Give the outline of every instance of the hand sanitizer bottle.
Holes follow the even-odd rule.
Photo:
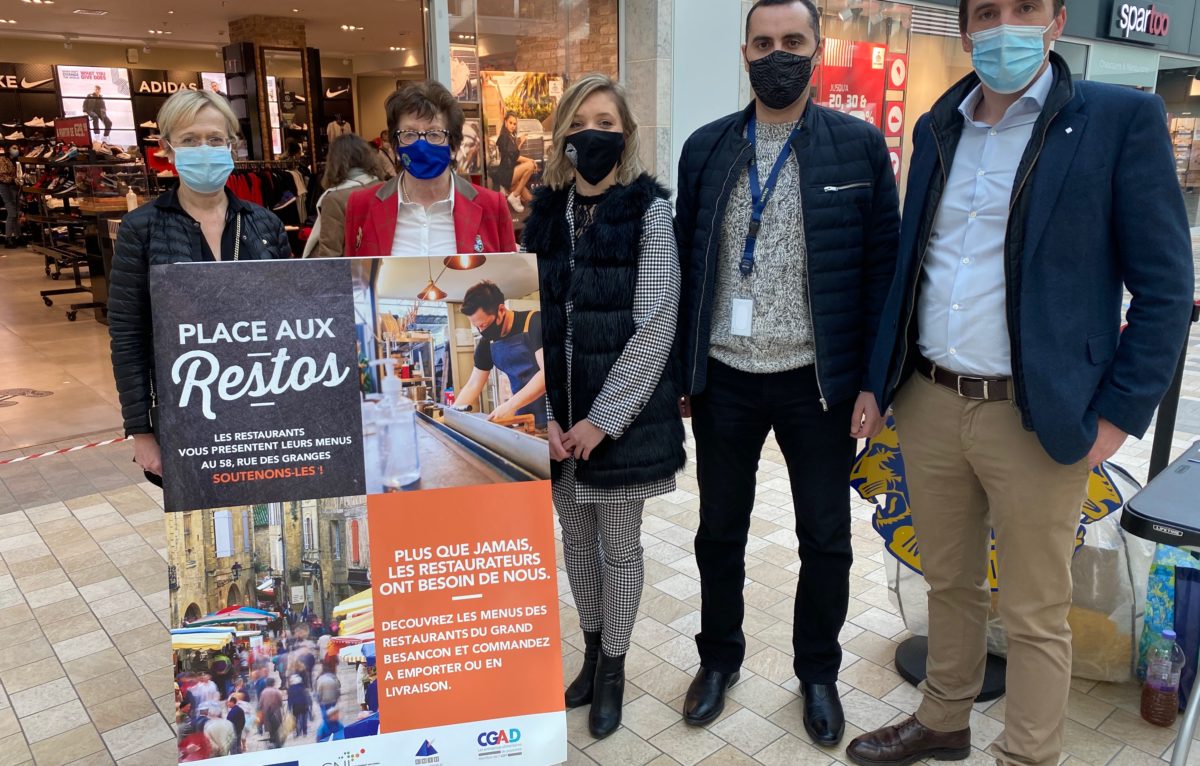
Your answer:
[[[378,449],[381,468],[381,478],[384,491],[400,491],[415,488],[420,479],[419,447],[415,405],[404,393],[400,379],[393,374],[382,379],[382,401],[374,408],[379,444]],[[373,365],[387,366],[393,363],[391,359],[372,361]]]

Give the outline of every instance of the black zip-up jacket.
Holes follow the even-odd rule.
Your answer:
[[[153,366],[152,314],[148,277],[149,267],[153,265],[202,261],[202,235],[200,224],[182,211],[174,201],[176,193],[170,192],[128,214],[121,221],[112,267],[108,300],[108,312],[113,370],[121,405],[126,435],[153,432],[150,415]],[[230,203],[226,226],[234,226],[236,217],[243,219],[239,260],[254,260],[292,257],[289,243],[280,218],[264,208],[239,199],[226,191]]]
[[[806,265],[816,357],[816,371],[823,406],[827,408],[865,391],[865,380],[879,316],[893,276],[899,234],[899,205],[894,173],[885,140],[875,125],[808,102],[801,131],[791,144],[798,161],[807,253]],[[755,107],[753,102],[745,110],[701,127],[686,141],[680,158],[675,222],[683,273],[679,343],[683,369],[684,393],[699,394],[705,389],[721,234],[727,204],[735,185],[754,154],[744,132]]]

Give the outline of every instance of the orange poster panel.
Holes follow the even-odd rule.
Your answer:
[[[550,482],[513,483],[369,496],[368,503],[381,732],[394,732],[564,710]]]

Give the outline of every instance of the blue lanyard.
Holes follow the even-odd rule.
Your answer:
[[[746,237],[743,255],[740,265],[740,271],[743,277],[748,277],[753,273],[755,262],[754,251],[764,212],[777,183],[779,175],[791,153],[792,143],[799,133],[803,124],[803,118],[796,123],[776,160],[764,187],[760,183],[757,161],[756,132],[756,120],[752,116],[747,127],[748,140],[755,151],[749,170],[749,179],[752,205],[751,218]]]

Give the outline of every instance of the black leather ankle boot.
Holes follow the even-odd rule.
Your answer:
[[[601,652],[599,660],[591,709],[589,719],[589,728],[592,735],[598,739],[603,739],[617,730],[621,723],[623,695],[625,683],[625,655],[609,657]]]
[[[566,709],[571,709],[590,704],[592,700],[601,643],[601,632],[583,631],[585,644],[583,664],[577,677],[567,688],[565,694]]]

